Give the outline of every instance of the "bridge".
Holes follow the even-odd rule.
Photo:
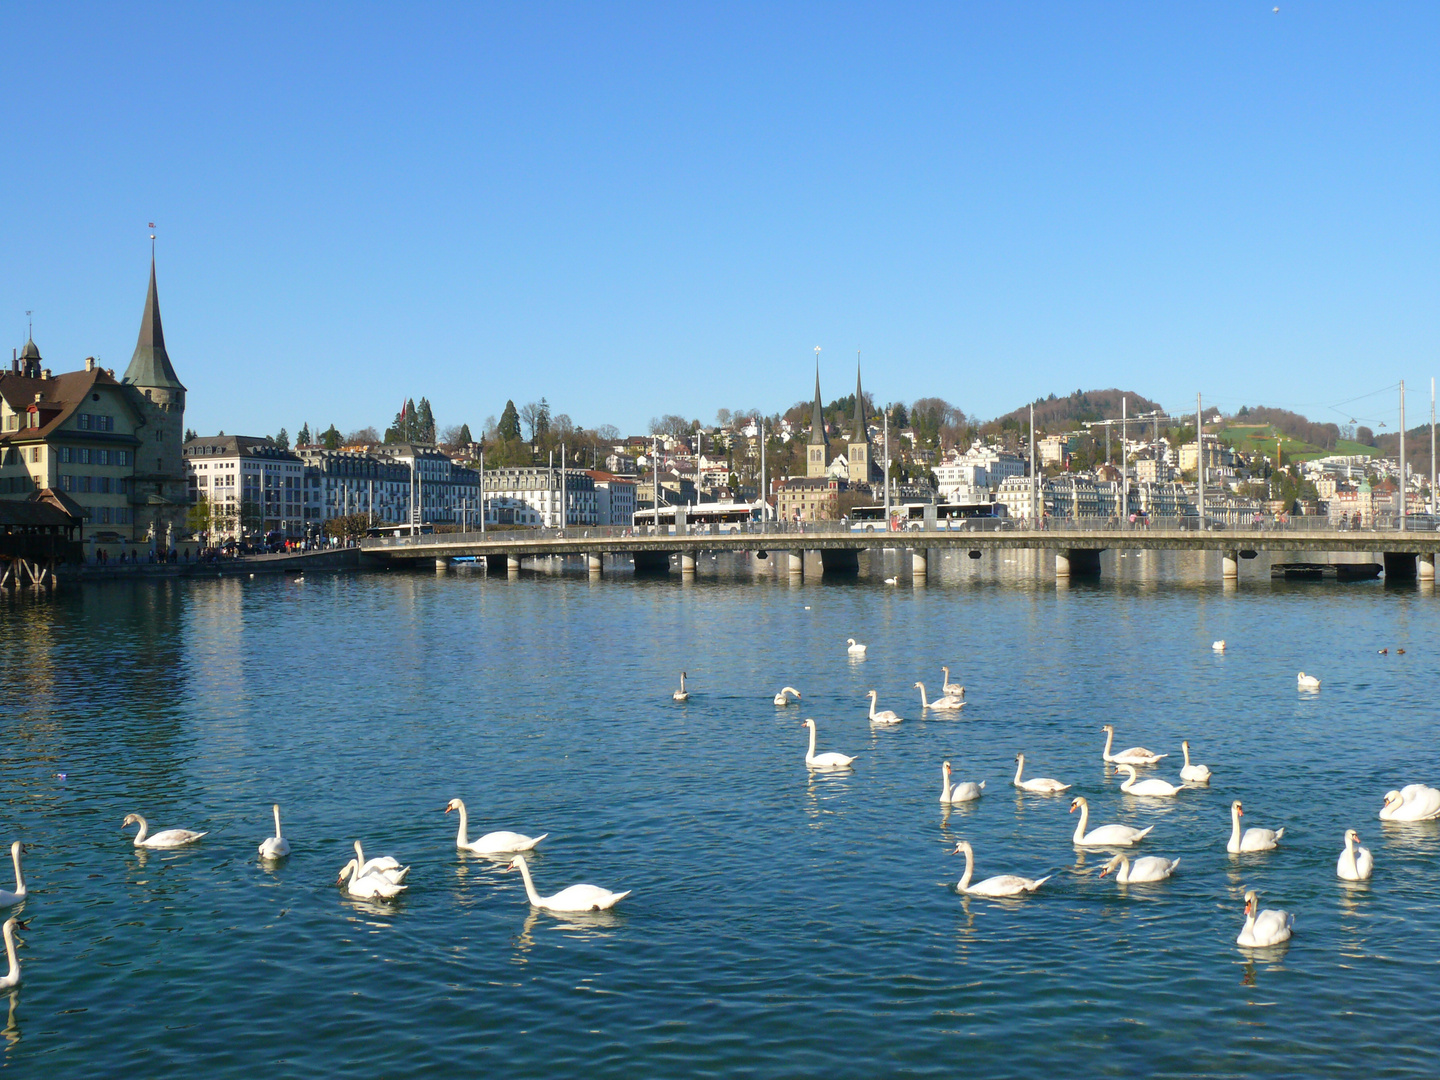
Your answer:
[[[1053,550],[1057,577],[1098,576],[1102,550],[1220,551],[1223,578],[1236,579],[1241,561],[1263,553],[1316,555],[1381,553],[1388,580],[1434,580],[1440,532],[1390,529],[1335,529],[1316,519],[1259,527],[1198,529],[1198,523],[1145,526],[1103,520],[1061,523],[1038,529],[1017,527],[1007,520],[977,520],[933,523],[931,527],[888,532],[824,522],[797,527],[768,523],[764,530],[710,526],[680,526],[674,531],[600,527],[437,534],[361,540],[360,547],[365,560],[405,564],[429,561],[441,569],[457,558],[485,560],[490,568],[518,571],[528,557],[583,556],[591,573],[603,573],[606,559],[630,558],[639,573],[667,573],[676,554],[682,574],[694,574],[697,557],[705,553],[746,552],[779,559],[792,575],[804,575],[804,553],[817,552],[825,574],[857,574],[861,551],[907,550],[914,581],[925,581],[929,566],[944,550],[962,551],[975,560],[995,550]]]

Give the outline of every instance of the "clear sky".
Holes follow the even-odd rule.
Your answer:
[[[271,434],[282,425],[385,426],[407,396],[431,398],[440,424],[471,423],[541,396],[579,423],[639,430],[662,412],[713,420],[716,408],[780,410],[810,394],[817,343],[827,400],[853,388],[855,351],[863,350],[867,389],[884,402],[937,394],[984,419],[1048,393],[1120,385],[1185,410],[1198,390],[1226,410],[1247,403],[1294,407],[1318,420],[1349,420],[1327,406],[1408,379],[1417,422],[1440,364],[1440,4],[1272,2],[801,4],[24,4],[0,6],[0,36],[7,43],[0,320],[13,347],[24,343],[27,309],[47,364],[73,370],[91,353],[118,370],[129,362],[144,300],[151,220],[157,223],[160,292],[169,352],[190,392],[187,421],[202,432]],[[1394,425],[1393,393],[1341,410]]]

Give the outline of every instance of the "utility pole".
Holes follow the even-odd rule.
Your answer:
[[[1121,482],[1121,521],[1128,521],[1128,444],[1127,427],[1128,419],[1127,412],[1128,398],[1122,395],[1122,459]]]
[[[1037,504],[1038,491],[1037,474],[1037,465],[1035,457],[1035,437],[1033,409],[1033,403],[1029,408],[1029,463],[1031,478],[1031,528],[1037,527],[1039,522],[1039,512]]]
[[[485,491],[485,476],[484,451],[482,447],[479,455],[480,473],[480,533],[485,533],[487,503]]]
[[[1204,476],[1205,472],[1203,442],[1203,421],[1202,417],[1203,409],[1200,393],[1197,393],[1197,411],[1196,416],[1197,432],[1196,436],[1197,448],[1197,481],[1199,525],[1202,532],[1206,527]]]
[[[1405,531],[1406,501],[1405,450],[1405,386],[1403,378],[1399,386],[1400,398],[1399,421],[1400,419],[1399,448],[1400,498],[1399,531]]]
[[[1430,494],[1430,512],[1433,516],[1436,512],[1437,505],[1436,498],[1436,421],[1435,392],[1435,380],[1432,376],[1431,385],[1431,463]]]
[[[761,462],[760,491],[762,515],[762,533],[766,531],[769,514],[768,507],[768,486],[766,448],[765,423],[763,417],[757,417],[757,421],[760,440],[760,456]]]
[[[884,508],[887,533],[891,527],[891,495],[890,472],[890,446],[888,432],[888,423],[890,407],[888,404],[884,413],[884,457],[885,461],[884,470]]]
[[[658,455],[658,438],[652,437],[653,494],[654,504],[654,519],[655,531],[658,535],[658,530],[660,516],[659,503],[659,493],[658,470],[659,466]]]
[[[566,486],[566,467],[565,444],[562,439],[561,449],[560,480],[560,529],[562,534],[568,523],[568,494]]]

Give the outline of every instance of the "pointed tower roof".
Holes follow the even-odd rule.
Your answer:
[[[854,417],[850,443],[856,444],[868,441],[867,421],[861,382],[859,362],[857,358],[857,382],[855,394],[855,404]]]
[[[156,284],[155,262],[153,252],[148,292],[136,347],[129,365],[122,379],[123,383],[146,387],[185,389],[176,375],[165,347]]]
[[[826,438],[820,387],[818,361],[817,357],[816,371],[815,394],[812,410],[811,431],[809,445],[823,445],[828,447],[828,438]]]
[[[22,360],[40,360],[41,358],[38,348],[35,344],[32,337],[30,337],[21,351],[19,357]]]

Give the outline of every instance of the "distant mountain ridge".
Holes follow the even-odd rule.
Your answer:
[[[1140,413],[1165,410],[1156,402],[1133,392],[1111,388],[1086,391],[1078,390],[1062,398],[1052,394],[1044,399],[1037,399],[1034,404],[1036,429],[1053,430],[1078,426],[1082,423],[1121,417],[1123,400],[1125,412],[1132,417]],[[1018,425],[1022,427],[1029,423],[1029,404],[994,419],[992,423],[1001,427]]]

